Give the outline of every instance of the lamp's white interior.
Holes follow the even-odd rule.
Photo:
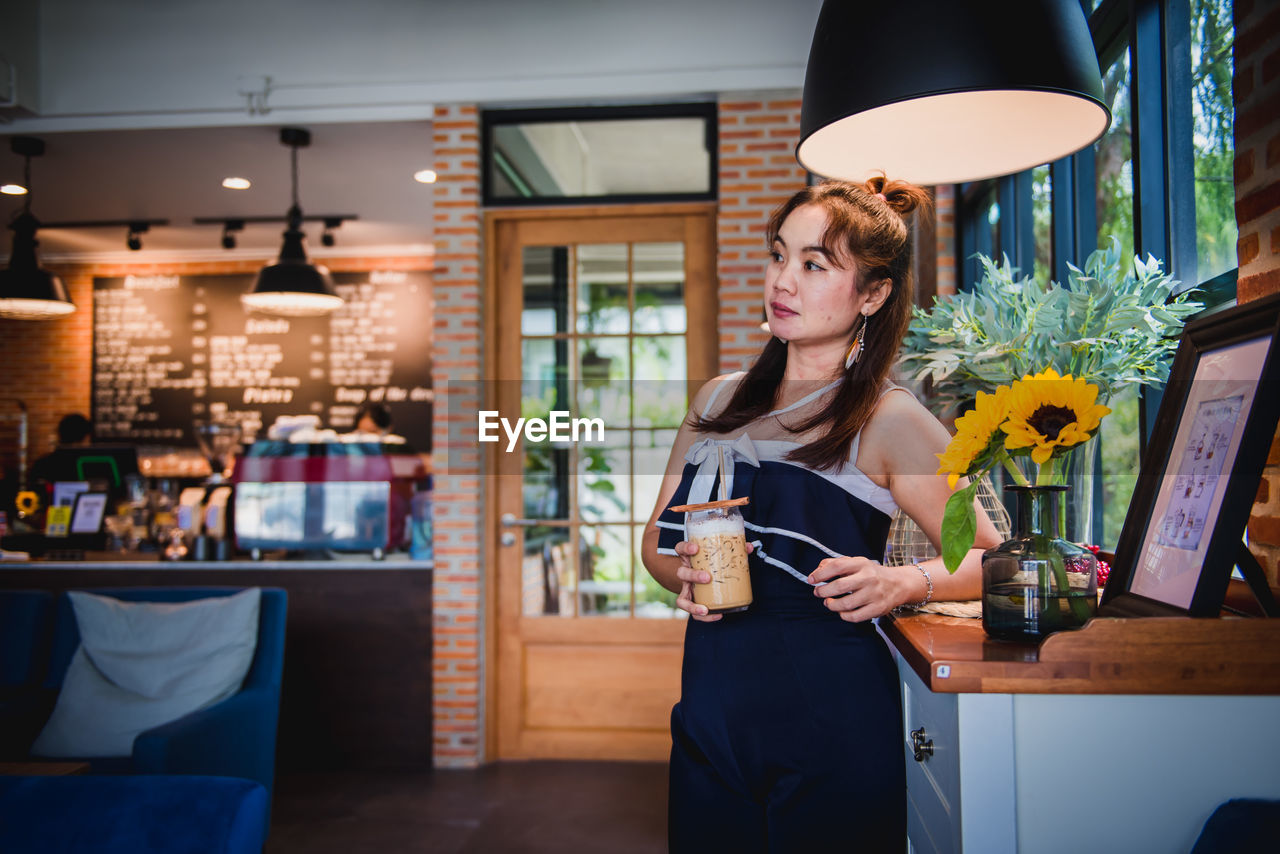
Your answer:
[[[76,307],[72,303],[59,300],[52,300],[17,298],[0,298],[0,317],[12,319],[45,319],[67,315],[75,311]]]
[[[314,316],[327,314],[341,307],[344,302],[341,297],[332,295],[288,292],[257,292],[241,295],[242,304],[248,309],[269,314],[289,316]]]
[[[889,177],[926,185],[960,182],[1014,173],[1061,158],[1091,144],[1105,132],[1109,120],[1106,111],[1094,101],[1061,92],[1002,90],[951,93],[898,102],[848,117],[815,132],[799,146],[797,157],[807,170],[826,177],[859,181],[880,170]]]

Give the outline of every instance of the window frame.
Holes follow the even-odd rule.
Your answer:
[[[700,101],[641,105],[494,109],[482,110],[480,125],[480,163],[482,204],[487,208],[542,207],[687,202],[716,202],[719,195],[719,151],[718,104],[713,101]],[[560,196],[498,197],[493,192],[490,165],[494,157],[493,132],[496,127],[521,124],[662,119],[669,118],[698,118],[704,122],[704,143],[708,153],[708,190],[703,192]]]
[[[1130,51],[1129,95],[1131,106],[1135,254],[1159,257],[1169,272],[1184,283],[1179,290],[1206,287],[1206,309],[1234,302],[1236,269],[1198,283],[1195,196],[1174,189],[1194,177],[1190,0],[1101,0],[1091,12],[1089,0],[1082,0],[1101,68],[1108,69],[1126,50]],[[1031,170],[1014,175],[961,185],[958,193],[956,279],[960,291],[972,290],[980,272],[972,257],[992,230],[982,201],[994,188],[999,200],[998,250],[1027,276],[1034,267],[1034,237],[1030,232],[1032,209]],[[1050,164],[1052,195],[1052,279],[1068,282],[1068,264],[1079,266],[1098,245],[1095,203],[1096,165],[1093,145],[1079,152]],[[1162,396],[1159,390],[1143,388],[1139,396],[1139,454],[1144,456]],[[1095,477],[1093,541],[1100,541],[1102,514],[1101,477]],[[1098,454],[1094,475],[1100,475],[1102,454]]]

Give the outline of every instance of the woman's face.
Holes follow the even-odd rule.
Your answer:
[[[849,342],[858,317],[868,302],[868,294],[860,294],[856,288],[857,272],[851,258],[831,257],[821,246],[827,223],[826,210],[810,203],[792,211],[783,223],[771,249],[771,259],[765,274],[765,296],[766,314],[770,329],[775,336],[790,342],[819,343],[837,342],[844,346]]]

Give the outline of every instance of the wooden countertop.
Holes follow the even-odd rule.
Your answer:
[[[14,560],[0,561],[0,570],[163,570],[177,572],[199,570],[207,571],[264,570],[351,570],[376,571],[433,570],[433,561],[411,560],[407,555],[396,553],[380,561],[361,554],[338,555],[332,559],[265,559],[257,561],[245,558],[222,561],[163,561],[155,553],[119,555],[91,552],[82,560],[52,560],[38,559],[22,561]]]
[[[1037,645],[991,640],[982,631],[981,621],[927,614],[881,618],[880,627],[923,682],[935,692],[960,693],[1145,694],[1192,694],[1233,695],[1280,694],[1280,620],[1255,618],[1196,619],[1185,617],[1095,618],[1079,630],[1056,633]]]

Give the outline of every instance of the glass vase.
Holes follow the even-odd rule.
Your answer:
[[[1017,498],[1017,511],[1011,539],[983,554],[983,627],[987,634],[996,639],[1035,642],[1056,631],[1080,627],[1097,612],[1097,560],[1091,552],[1061,537],[1061,501],[1068,491],[1068,486],[1006,486]]]
[[[1063,530],[1065,539],[1082,544],[1097,543],[1099,539],[1095,534],[1094,494],[1096,477],[1095,472],[1099,443],[1094,439],[1076,446],[1059,462],[1064,480],[1069,489],[1062,499]]]

